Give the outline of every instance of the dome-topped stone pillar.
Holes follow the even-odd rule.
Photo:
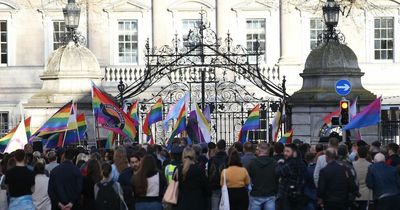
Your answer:
[[[357,57],[353,51],[347,46],[336,41],[331,41],[323,44],[319,47],[311,51],[306,61],[304,71],[300,75],[303,79],[303,83],[302,88],[293,94],[290,99],[290,103],[292,106],[292,125],[294,129],[295,138],[303,139],[309,142],[318,142],[321,136],[330,135],[320,130],[324,126],[323,117],[339,108],[339,102],[342,97],[337,94],[335,90],[335,84],[338,80],[345,79],[350,81],[352,85],[352,89],[350,94],[346,98],[353,101],[358,96],[358,104],[360,108],[374,100],[376,96],[362,86],[361,78],[364,74],[359,67]],[[370,128],[362,131],[363,137],[371,141],[377,139],[377,129]]]
[[[89,138],[94,138],[93,121],[91,105],[91,83],[99,84],[102,77],[102,73],[97,59],[91,51],[83,45],[72,41],[67,44],[59,48],[52,53],[45,67],[45,72],[39,77],[43,82],[42,89],[28,100],[24,107],[28,115],[32,117],[31,125],[33,130],[38,128],[60,108],[65,104],[72,100],[77,103],[79,112],[85,112],[87,118]]]

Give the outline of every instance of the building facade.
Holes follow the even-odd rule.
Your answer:
[[[263,52],[260,64],[262,68],[279,67],[279,76],[273,81],[278,84],[282,82],[282,75],[286,76],[288,93],[292,93],[300,88],[302,83],[299,73],[303,70],[306,57],[313,48],[317,47],[318,36],[324,29],[321,6],[325,3],[315,0],[158,0],[77,0],[82,11],[78,30],[86,39],[86,45],[94,54],[103,69],[145,69],[145,46],[147,38],[152,47],[161,47],[165,45],[172,45],[172,40],[177,37],[182,40],[182,45],[188,44],[186,38],[188,34],[200,21],[200,11],[204,11],[204,19],[220,38],[225,39],[228,32],[235,43],[243,46],[249,51],[253,51],[258,41]],[[38,76],[42,74],[50,54],[62,44],[62,38],[65,32],[62,10],[67,1],[59,0],[28,1],[24,0],[0,0],[0,135],[18,122],[21,105],[41,88],[42,83]],[[400,64],[400,35],[399,5],[393,1],[379,0],[369,3],[357,0],[347,5],[338,27],[345,36],[347,45],[356,53],[361,69],[366,74],[362,79],[364,87],[377,95],[382,95],[384,99],[384,109],[395,110],[400,104],[400,84],[398,80]],[[102,84],[110,91],[116,93],[117,82],[105,78]],[[399,120],[399,113],[394,111],[387,115],[394,120]]]

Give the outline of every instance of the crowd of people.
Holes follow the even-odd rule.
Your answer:
[[[223,139],[215,143],[188,145],[186,138],[176,138],[169,150],[162,145],[128,144],[119,146],[114,149],[92,148],[86,150],[82,147],[61,148],[40,152],[34,151],[30,145],[26,145],[24,150],[17,150],[10,154],[1,154],[1,176],[0,209],[21,210],[79,210],[164,210],[219,210],[222,193],[221,188],[225,183],[228,190],[230,210],[314,210],[318,209],[333,210],[364,210],[368,209],[387,210],[400,209],[400,165],[399,146],[393,143],[383,146],[378,142],[368,144],[363,141],[340,143],[337,138],[330,138],[327,144],[310,145],[297,139],[290,144],[258,142],[235,143],[228,146]],[[163,198],[168,185],[174,183],[178,183],[177,204],[163,202]]]

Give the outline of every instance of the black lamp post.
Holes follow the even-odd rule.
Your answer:
[[[338,30],[336,28],[338,24],[339,20],[339,16],[341,11],[340,5],[335,2],[335,0],[327,0],[327,3],[322,7],[324,20],[326,26],[326,30],[322,33],[324,34],[319,34],[318,39],[318,43],[325,42],[336,41],[342,43],[344,43],[345,39],[344,35]]]
[[[121,76],[119,83],[117,87],[119,92],[120,100],[120,107],[123,108],[124,99],[124,95],[123,97],[125,91],[127,87],[127,86],[123,81],[122,77]]]
[[[80,18],[80,14],[81,10],[77,5],[75,1],[76,0],[68,0],[68,3],[64,9],[63,7],[63,10],[65,25],[69,33],[68,36],[69,41],[74,41],[75,43],[79,42],[80,37],[77,35],[76,31],[78,27]]]

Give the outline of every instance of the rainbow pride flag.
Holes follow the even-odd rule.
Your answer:
[[[168,145],[169,147],[172,146],[172,142],[175,136],[186,130],[186,122],[187,116],[186,105],[183,105],[180,111],[176,122],[174,128],[168,141]]]
[[[136,121],[136,124],[139,124],[138,106],[138,102],[137,100],[133,102],[129,110],[129,113],[128,113],[131,118],[135,123]]]
[[[65,131],[61,132],[53,133],[46,136],[43,136],[44,140],[43,143],[45,146],[45,148],[50,148],[61,147],[74,143],[79,142],[79,141],[84,139],[85,138],[85,134],[87,130],[87,126],[86,119],[84,113],[80,113],[76,118],[77,128],[71,129],[69,129],[66,134]]]
[[[51,117],[29,138],[29,142],[31,142],[35,137],[39,136],[39,137],[53,133],[62,132],[68,129],[68,123],[72,108],[73,104],[71,100],[61,108]]]
[[[247,132],[250,130],[258,129],[260,124],[260,106],[258,103],[251,111],[247,119],[243,125],[239,133],[239,140],[242,144],[243,143],[247,141]]]
[[[105,146],[105,149],[113,149],[114,147],[117,136],[116,133],[115,133],[111,131],[108,134]]]
[[[282,136],[279,141],[280,142],[283,144],[290,144],[292,142],[293,130],[294,129],[291,129]]]
[[[155,143],[153,138],[152,136],[151,125],[160,121],[162,121],[162,107],[163,105],[162,98],[159,98],[155,104],[151,106],[151,107],[149,111],[146,115],[146,117],[142,127],[143,133],[147,135],[147,142],[151,144],[153,144]]]
[[[0,139],[0,151],[3,152],[7,146],[7,145],[10,141],[15,133],[18,127],[19,126],[17,126],[12,129],[11,129],[9,133],[8,133]],[[27,137],[28,139],[30,135],[30,125],[31,117],[28,117],[28,118],[24,120],[25,127],[26,131]],[[29,130],[27,129],[28,127],[29,129]]]
[[[94,84],[92,84],[92,106],[95,119],[98,124],[98,126],[115,132],[133,140],[137,136],[137,131],[135,127],[136,125],[128,115],[122,110],[104,93]]]

